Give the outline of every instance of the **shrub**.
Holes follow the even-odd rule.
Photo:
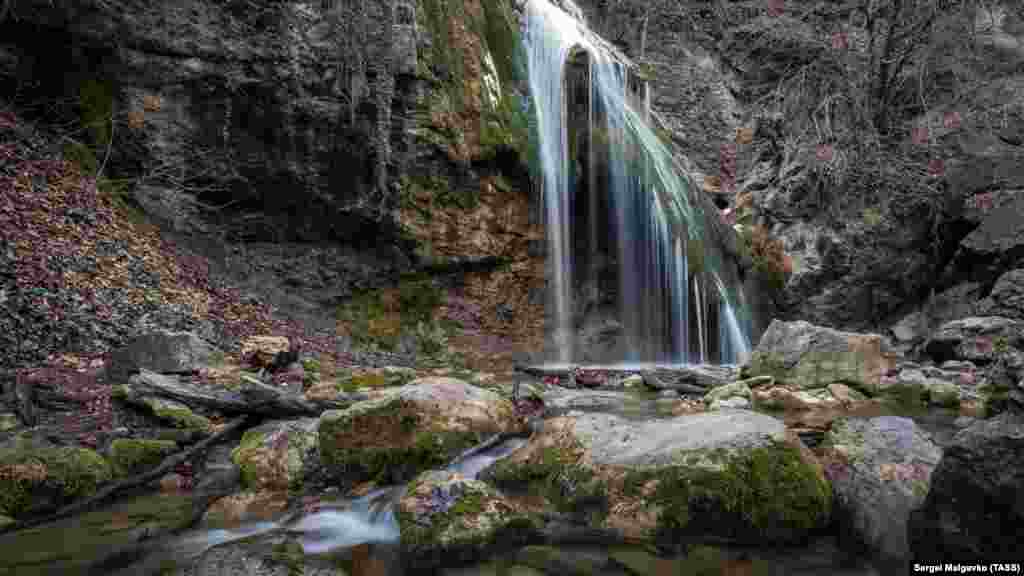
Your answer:
[[[785,252],[782,242],[778,239],[772,237],[762,226],[756,225],[751,227],[743,226],[741,237],[753,262],[755,271],[766,281],[769,288],[775,291],[783,290],[789,275],[793,274],[793,267],[792,258]]]

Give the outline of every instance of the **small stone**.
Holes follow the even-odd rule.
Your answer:
[[[15,429],[20,426],[20,421],[15,413],[5,412],[0,414],[0,432],[4,432]]]
[[[709,408],[710,410],[731,409],[744,409],[750,407],[750,402],[748,399],[740,397],[732,397],[720,400],[716,400],[710,403]]]

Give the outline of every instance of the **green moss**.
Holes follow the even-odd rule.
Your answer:
[[[98,573],[97,565],[105,560],[109,563],[111,551],[137,547],[141,533],[156,539],[186,528],[194,517],[196,509],[191,497],[184,495],[147,494],[129,499],[120,499],[108,506],[67,519],[4,535],[4,549],[17,552],[0,555],[0,573],[22,576],[79,575]]]
[[[271,563],[280,565],[286,568],[288,572],[288,576],[302,576],[305,572],[305,555],[302,545],[298,542],[290,540],[285,540],[273,546],[269,558]]]
[[[304,358],[301,363],[304,371],[303,380],[303,386],[308,387],[313,385],[320,380],[321,364],[319,360],[312,358]]]
[[[884,395],[884,400],[890,404],[905,410],[918,410],[924,407],[928,396],[928,392],[923,385],[916,383],[902,383],[899,385],[893,386],[885,390]]]
[[[652,480],[658,480],[657,488],[648,502],[661,507],[655,536],[657,540],[677,541],[688,536],[709,533],[716,536],[746,540],[763,540],[784,541],[800,537],[823,525],[830,515],[832,498],[830,485],[818,475],[814,468],[802,460],[798,449],[783,443],[774,443],[768,446],[729,455],[719,468],[692,467],[687,465],[630,472],[626,480],[632,494],[637,495],[641,486]],[[722,455],[715,455],[707,460],[723,460]]]
[[[374,481],[380,483],[396,483],[405,481],[423,470],[442,467],[457,455],[484,440],[483,434],[465,431],[451,431],[426,425],[417,414],[415,405],[385,397],[381,400],[365,402],[363,407],[354,407],[335,417],[322,417],[319,430],[321,458],[331,474],[352,482]]]
[[[246,457],[254,451],[258,450],[262,447],[265,441],[265,434],[257,430],[252,429],[245,432],[239,445],[231,453],[231,460],[239,469],[243,486],[251,487],[256,485],[258,481],[258,471],[254,468],[255,464]]]
[[[429,278],[413,276],[399,281],[398,285],[387,290],[364,292],[338,308],[338,319],[348,324],[351,336],[358,345],[368,347],[377,347],[392,351],[397,345],[403,330],[413,329],[420,323],[432,323],[434,312],[443,300],[443,291]]]
[[[98,169],[99,163],[95,154],[91,148],[80,142],[72,141],[65,144],[63,148],[63,155],[64,159],[77,165],[82,173],[89,175],[95,175]]]
[[[0,514],[16,517],[25,511],[37,508],[38,501],[50,501],[59,505],[92,494],[101,483],[111,480],[112,472],[110,464],[95,451],[83,448],[36,446],[26,442],[18,442],[12,447],[7,449],[0,457]]]
[[[82,126],[88,129],[93,142],[97,147],[105,147],[109,144],[111,137],[111,126],[113,110],[113,86],[108,82],[93,79],[89,79],[79,84],[79,106]]]
[[[515,513],[499,520],[497,526],[491,529],[478,529],[476,519],[485,511],[485,507],[492,497],[481,486],[463,485],[467,488],[453,505],[446,510],[432,514],[429,523],[414,520],[411,515],[400,508],[397,511],[403,545],[407,550],[416,550],[421,548],[436,549],[439,543],[445,541],[447,537],[456,536],[459,540],[458,549],[474,548],[484,550],[493,546],[499,546],[505,549],[524,544],[537,535],[542,527],[541,519],[525,514]],[[453,534],[449,532],[453,525],[461,522],[464,528],[455,530]],[[416,480],[417,486],[423,481],[422,477]],[[410,492],[415,490],[415,486],[410,486]]]
[[[112,442],[110,448],[110,457],[114,472],[119,476],[126,476],[145,471],[159,465],[165,457],[175,452],[178,448],[176,443],[172,441],[133,439],[117,439]]]
[[[555,447],[548,447],[541,450],[538,458],[525,462],[499,461],[492,468],[488,475],[498,486],[511,491],[523,491],[542,496],[558,511],[571,514],[589,514],[591,523],[600,524],[607,514],[607,485],[590,468],[579,465],[569,451]]]
[[[319,360],[312,358],[304,358],[301,363],[304,371],[309,372],[321,372],[321,364]]]
[[[929,391],[929,399],[931,403],[942,407],[953,408],[959,407],[961,401],[959,388],[954,384],[946,384],[948,385],[936,386]]]
[[[154,410],[155,416],[166,421],[177,428],[192,429],[204,431],[208,431],[212,428],[212,424],[210,420],[203,416],[196,414],[187,408],[158,408]]]

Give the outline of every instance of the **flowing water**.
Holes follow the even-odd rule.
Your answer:
[[[361,498],[320,503],[315,510],[290,512],[270,521],[248,522],[232,528],[203,528],[194,530],[180,536],[146,559],[144,563],[131,566],[119,574],[149,574],[148,567],[160,566],[162,571],[170,560],[180,566],[199,564],[198,574],[203,574],[203,563],[209,564],[205,557],[218,548],[233,543],[277,535],[287,535],[298,541],[304,555],[316,557],[356,549],[365,551],[368,544],[382,557],[375,566],[392,564],[399,539],[399,526],[393,508],[406,489],[404,485],[377,489]],[[526,439],[516,437],[507,439],[495,438],[469,451],[450,464],[447,469],[473,479],[491,464],[509,455],[526,443]],[[382,574],[396,574],[396,566],[389,566]]]
[[[597,264],[583,265],[604,244],[617,263],[617,319],[623,327],[623,356],[617,361],[674,363],[703,362],[741,363],[750,351],[749,325],[736,282],[715,242],[707,234],[707,219],[719,216],[706,213],[690,183],[650,125],[650,93],[646,83],[631,77],[629,63],[617,50],[587,28],[578,9],[568,0],[561,2],[568,12],[546,0],[530,0],[527,6],[526,49],[530,90],[535,110],[551,272],[553,329],[557,363],[575,362],[579,353],[575,299],[581,285],[595,285]],[[566,87],[567,66],[579,67],[580,60],[585,66],[583,89]],[[586,125],[570,134],[567,124],[571,109],[586,106]],[[573,229],[578,225],[592,228],[584,234]],[[611,214],[595,214],[599,207]]]

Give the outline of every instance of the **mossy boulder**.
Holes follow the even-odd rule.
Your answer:
[[[516,415],[510,402],[496,393],[450,378],[423,378],[373,399],[357,403],[345,410],[330,410],[321,415],[319,423],[319,444],[321,459],[327,472],[336,478],[354,482],[372,481],[385,482],[403,482],[420,472],[445,465],[463,451],[495,434],[522,430],[524,424]]]
[[[245,432],[239,445],[232,453],[232,461],[240,468],[242,484],[247,488],[255,490],[285,491],[298,489],[306,478],[319,467],[319,440],[318,429],[319,421],[315,418],[305,418],[295,420],[266,422]]]
[[[108,461],[95,451],[86,448],[60,447],[29,439],[17,438],[0,447],[0,514],[17,518],[22,514],[48,511],[94,493],[99,485],[112,479],[112,469]]]
[[[675,542],[707,535],[762,542],[786,542],[801,539],[826,523],[830,515],[831,489],[813,455],[794,437],[787,434],[781,420],[746,410],[721,410],[652,421],[636,421],[606,414],[588,413],[550,419],[525,447],[493,467],[481,477],[515,494],[518,487],[525,493],[544,496],[549,507],[571,513],[591,524],[616,528],[629,537]]]
[[[704,402],[710,406],[718,402],[734,398],[741,398],[749,400],[751,397],[751,390],[746,381],[738,381],[713,388],[704,397]]]
[[[212,427],[212,422],[204,416],[195,413],[186,404],[172,400],[153,396],[141,398],[140,404],[148,407],[152,414],[169,425],[177,428],[209,432]]]
[[[404,554],[413,557],[418,567],[422,567],[423,561],[444,556],[446,564],[469,562],[480,559],[500,548],[508,549],[535,536],[540,528],[539,520],[519,509],[493,488],[482,481],[470,479],[452,471],[428,471],[417,477],[410,485],[398,503],[397,512]]]
[[[881,335],[838,331],[830,328],[815,326],[805,321],[787,322],[775,320],[767,329],[744,371],[744,377],[773,376],[777,384],[803,390],[822,388],[834,382],[843,383],[873,395],[878,389],[882,377],[895,367],[895,358],[887,349]]]
[[[145,439],[115,439],[110,446],[110,460],[115,474],[119,476],[130,476],[155,467],[166,457],[178,450],[178,445],[174,441]]]
[[[922,505],[929,490],[931,477],[942,455],[942,450],[932,442],[931,437],[908,418],[884,416],[873,418],[844,418],[835,420],[823,443],[822,452],[827,474],[833,484],[842,522],[852,534],[884,559],[893,560],[905,558],[909,551],[906,528],[911,511]]]

